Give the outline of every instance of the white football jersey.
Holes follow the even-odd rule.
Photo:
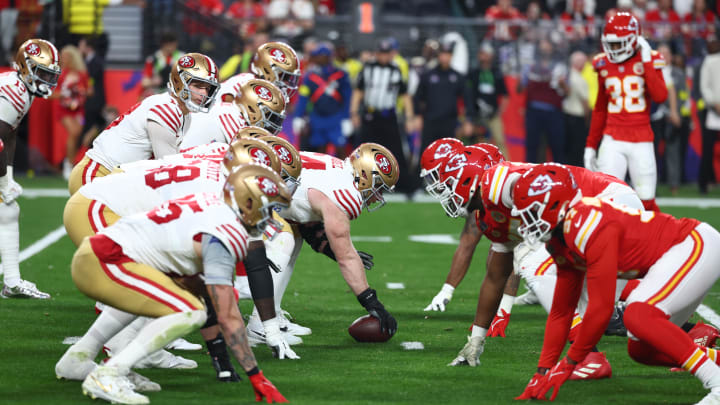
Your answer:
[[[315,189],[323,193],[335,203],[351,220],[356,218],[360,215],[362,208],[362,197],[355,184],[351,165],[347,162],[326,154],[310,152],[300,152],[303,167],[299,180],[299,185],[293,196],[290,206],[286,209],[280,211],[280,216],[291,221],[302,223],[321,221],[322,217],[317,213],[313,211],[308,200],[308,189]]]
[[[251,73],[241,73],[231,77],[222,83],[218,96],[219,97],[225,94],[232,94],[234,98],[239,95],[242,85],[248,81],[257,77]]]
[[[88,157],[110,170],[123,163],[162,157],[163,156],[154,156],[151,142],[147,132],[147,122],[152,120],[176,134],[176,146],[179,146],[189,126],[190,116],[184,116],[177,101],[168,93],[164,93],[148,97],[128,110],[114,121],[94,140],[92,148],[86,153]]]
[[[22,119],[27,113],[34,98],[32,97],[16,71],[9,71],[0,74],[0,120],[5,122],[10,125],[15,130]]]
[[[163,160],[186,159],[207,159],[214,160],[221,162],[229,148],[229,144],[217,142],[200,145],[185,149],[181,149],[179,154],[169,155],[163,158]]]
[[[121,217],[147,211],[166,201],[198,193],[214,193],[219,194],[226,179],[221,168],[221,162],[211,160],[177,159],[172,161],[158,160],[146,160],[121,166],[123,172],[101,177],[81,187],[79,191],[82,195],[105,205]]]
[[[195,146],[217,142],[230,143],[239,130],[247,126],[246,122],[242,115],[240,110],[234,102],[224,102],[217,100],[210,109],[208,113],[192,113],[192,119],[189,128],[180,145],[180,150],[186,149]]]
[[[121,246],[125,254],[136,262],[149,265],[165,273],[189,276],[203,272],[202,259],[194,249],[193,242],[199,241],[203,233],[209,234],[219,239],[237,261],[243,261],[246,255],[248,243],[248,234],[235,212],[225,203],[220,195],[204,193],[167,201],[149,211],[121,218],[118,222],[100,232],[107,236]]]

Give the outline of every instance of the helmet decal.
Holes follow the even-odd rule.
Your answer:
[[[434,159],[438,159],[440,158],[447,157],[453,150],[450,144],[444,143],[439,146],[436,150],[434,154]]]
[[[254,85],[254,90],[256,94],[257,94],[259,98],[265,101],[271,101],[273,97],[271,91],[267,87],[259,85],[255,86]]]
[[[183,68],[191,68],[195,65],[195,61],[193,57],[189,55],[185,55],[178,60],[178,65]]]
[[[274,144],[273,148],[279,157],[282,163],[289,165],[293,163],[293,159],[292,155],[283,145],[279,144]]]
[[[392,167],[389,160],[388,159],[384,154],[380,153],[376,153],[375,156],[375,161],[378,167],[383,174],[388,175],[392,172]]]
[[[444,173],[447,173],[455,171],[459,169],[467,164],[467,156],[463,153],[461,153],[456,155],[449,159],[444,167]]]
[[[537,176],[534,181],[530,185],[528,191],[528,196],[535,196],[543,194],[549,191],[553,186],[557,184],[546,174],[542,174]]]
[[[257,178],[259,189],[266,195],[270,197],[274,197],[274,196],[278,195],[278,185],[268,178],[261,176]]]
[[[266,152],[258,148],[252,147],[254,148],[249,149],[249,153],[253,160],[259,163],[268,167],[271,167],[271,163],[270,158]]]
[[[41,54],[40,48],[37,44],[33,43],[31,43],[26,46],[25,51],[28,55],[35,56],[37,56]]]
[[[284,53],[281,49],[276,48],[272,48],[269,53],[272,58],[276,61],[280,63],[286,63],[287,59]]]

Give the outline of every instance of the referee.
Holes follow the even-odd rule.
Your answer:
[[[360,141],[378,143],[386,147],[394,154],[397,159],[400,170],[400,178],[396,187],[399,191],[410,195],[414,190],[414,179],[411,177],[404,150],[405,139],[399,127],[396,109],[399,96],[404,98],[406,130],[412,133],[413,111],[412,101],[407,92],[407,82],[403,79],[400,69],[392,60],[392,52],[393,46],[391,41],[384,39],[379,44],[374,60],[365,64],[357,77],[356,89],[353,94],[350,111],[353,125],[360,133]]]

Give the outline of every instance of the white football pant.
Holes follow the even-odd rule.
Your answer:
[[[614,176],[623,181],[628,172],[634,189],[641,200],[650,200],[655,198],[657,178],[657,172],[654,151],[654,146],[652,142],[631,142],[617,141],[608,135],[604,135],[598,153],[597,163],[599,171]]]

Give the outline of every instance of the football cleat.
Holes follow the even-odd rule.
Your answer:
[[[195,351],[202,350],[202,345],[189,342],[182,338],[178,338],[165,346],[166,349],[173,350]]]
[[[91,372],[83,382],[82,387],[83,394],[89,396],[93,399],[100,398],[112,403],[133,404],[149,404],[150,402],[146,396],[139,394],[134,391],[134,386],[126,376],[122,375],[116,367],[99,366],[92,372]]]
[[[607,336],[618,336],[627,337],[627,330],[624,324],[623,315],[625,310],[626,304],[619,301],[614,308],[613,313],[606,329],[604,333]]]
[[[25,280],[21,280],[16,286],[10,287],[4,284],[2,291],[0,291],[0,297],[5,298],[20,298],[43,299],[49,299],[51,298],[50,294],[40,291],[34,283]]]
[[[89,354],[78,350],[73,350],[74,346],[68,349],[55,366],[55,372],[58,379],[62,379],[82,381],[94,370],[97,365],[91,358]]]
[[[292,323],[293,318],[288,312],[281,309],[278,313],[280,316],[278,317],[279,321],[279,327],[281,332],[288,333],[292,335],[299,336],[303,336],[312,334],[311,328],[305,327],[293,322]]]
[[[192,369],[197,368],[197,364],[194,360],[186,359],[180,356],[175,355],[165,350],[159,350],[144,358],[137,362],[133,367],[142,369],[147,368],[181,369]]]
[[[217,380],[223,382],[238,382],[242,380],[240,376],[236,372],[228,356],[226,354],[225,356],[211,357],[212,364],[216,371],[217,375]]]
[[[259,318],[251,316],[247,325],[247,330],[248,340],[251,347],[261,344],[266,344],[266,337],[264,328]],[[283,332],[283,337],[289,345],[296,345],[302,343],[302,339],[299,337],[292,334]]]
[[[703,347],[714,348],[716,341],[720,335],[720,331],[712,325],[706,324],[700,320],[687,334],[693,339],[694,343]]]
[[[586,357],[584,361],[576,365],[575,369],[570,377],[570,380],[593,380],[597,379],[610,378],[612,374],[612,369],[604,353],[600,352],[591,352]]]
[[[720,405],[720,392],[712,391],[710,391],[703,399],[695,404],[696,405]]]
[[[152,381],[148,378],[130,370],[126,377],[132,384],[135,390],[142,392],[152,392],[161,391],[161,387],[159,384]]]
[[[514,305],[535,305],[540,303],[535,293],[529,288],[528,291],[521,295],[516,297],[514,301]]]

